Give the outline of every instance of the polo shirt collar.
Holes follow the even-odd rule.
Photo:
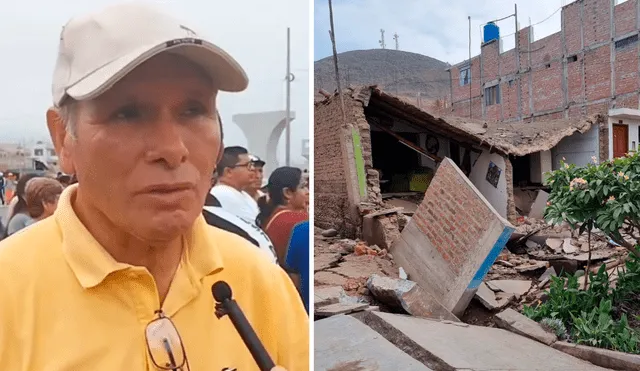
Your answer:
[[[61,233],[63,253],[67,262],[81,285],[85,288],[90,288],[99,285],[111,273],[132,268],[129,264],[117,262],[91,234],[80,220],[72,207],[72,203],[79,185],[75,184],[66,188],[61,195],[54,216]],[[187,264],[189,275],[198,281],[205,276],[223,268],[223,261],[217,245],[207,224],[201,214],[196,220],[192,229],[185,237],[186,249],[182,262]]]

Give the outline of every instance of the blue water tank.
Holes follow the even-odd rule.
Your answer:
[[[500,35],[499,28],[495,23],[491,22],[488,22],[484,27],[484,35],[483,43],[486,43],[500,38]]]

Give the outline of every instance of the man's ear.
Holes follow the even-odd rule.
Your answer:
[[[46,113],[47,124],[51,139],[54,145],[55,151],[58,156],[61,170],[67,174],[75,174],[75,165],[73,161],[73,141],[66,131],[66,127],[58,110],[52,107]]]

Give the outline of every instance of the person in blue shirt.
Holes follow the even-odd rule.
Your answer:
[[[310,247],[310,238],[309,221],[305,221],[298,224],[293,228],[286,257],[286,267],[289,272],[294,274],[296,279],[294,279],[307,313],[309,313],[309,287],[310,283],[309,280],[310,271],[309,273]]]

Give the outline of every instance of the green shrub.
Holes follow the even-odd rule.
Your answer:
[[[590,273],[591,283],[587,290],[579,290],[578,278],[574,275],[568,275],[564,277],[552,277],[550,288],[546,291],[548,298],[546,302],[531,306],[525,306],[523,312],[528,317],[541,323],[544,327],[552,329],[560,339],[566,332],[566,328],[570,329],[569,338],[577,343],[631,353],[640,354],[640,334],[637,330],[630,327],[626,314],[621,314],[619,321],[614,318],[613,304],[619,304],[638,294],[639,278],[637,271],[640,267],[639,259],[634,256],[627,265],[632,269],[629,273],[620,271],[617,286],[613,290],[609,288],[609,276],[603,263],[596,275]]]
[[[633,236],[640,237],[640,155],[635,153],[628,156],[599,164],[593,163],[583,167],[568,164],[562,161],[560,169],[547,174],[546,183],[550,186],[551,191],[545,212],[545,219],[555,224],[566,222],[575,227],[579,226],[581,233],[592,228],[598,228],[617,243],[629,249],[632,253],[640,255],[633,247],[639,243],[631,244],[622,239],[620,231],[624,226]]]
[[[637,247],[640,237],[640,156],[636,153],[600,164],[594,161],[583,168],[561,162],[561,169],[548,174],[546,180],[551,190],[544,218],[554,224],[566,222],[583,233],[587,230],[590,239],[592,229],[597,228],[614,241],[628,249],[631,257],[625,264],[625,270],[619,270],[616,288],[610,288],[609,277],[604,263],[594,275],[587,268],[589,287],[584,290],[578,290],[578,278],[575,274],[552,278],[546,302],[524,307],[523,313],[559,334],[564,334],[563,329],[569,329],[568,335],[575,343],[631,353],[640,354],[640,332],[630,326],[627,314],[618,309],[626,304],[635,305],[640,297],[640,251]],[[622,229],[635,239],[635,243],[630,243],[622,237]]]

